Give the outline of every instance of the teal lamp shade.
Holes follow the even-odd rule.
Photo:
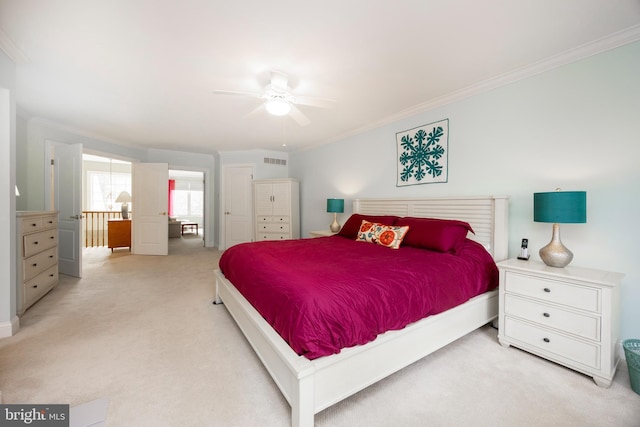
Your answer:
[[[559,223],[586,223],[586,192],[582,191],[555,191],[557,192],[534,193],[534,222]]]
[[[333,221],[330,225],[330,230],[334,233],[339,232],[341,227],[337,220],[337,213],[344,213],[344,199],[327,199],[327,212],[333,213],[334,217],[333,216]]]
[[[327,199],[327,212],[332,213],[343,213],[344,211],[344,199]]]
[[[538,222],[553,223],[553,230],[551,242],[539,250],[540,257],[545,264],[552,267],[562,268],[569,264],[573,258],[573,253],[561,243],[559,223],[586,223],[586,192],[582,191],[557,191],[553,192],[534,193],[534,221]]]

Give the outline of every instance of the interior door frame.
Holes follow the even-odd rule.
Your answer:
[[[213,247],[214,245],[213,226],[208,226],[214,223],[213,218],[209,218],[209,202],[210,198],[209,195],[212,188],[210,176],[210,169],[206,168],[201,168],[190,166],[182,166],[169,163],[168,170],[178,170],[198,172],[203,173],[204,184],[203,193],[203,227],[204,231],[203,236],[203,245],[206,247]]]
[[[219,249],[222,250],[226,249],[226,217],[224,213],[226,210],[226,176],[228,168],[243,167],[251,167],[253,179],[255,179],[256,169],[256,163],[231,163],[221,165],[220,188],[219,228]],[[253,197],[249,197],[251,205],[251,211],[253,211]],[[251,235],[253,235],[255,231],[251,230]],[[253,229],[253,220],[250,225]]]

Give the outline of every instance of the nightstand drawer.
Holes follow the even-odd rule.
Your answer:
[[[584,342],[561,335],[544,328],[531,325],[517,320],[507,316],[505,319],[505,334],[508,338],[520,341],[544,352],[554,354],[558,356],[581,364],[591,368],[600,369],[600,346],[598,345]]]
[[[534,301],[507,294],[504,301],[505,306],[504,309],[505,314],[525,319],[546,326],[577,335],[584,338],[600,341],[601,333],[601,324],[600,317],[584,315]]]
[[[601,309],[600,304],[600,289],[583,286],[574,285],[567,282],[549,280],[539,277],[529,276],[511,272],[506,272],[505,292],[518,294],[566,306],[599,313]]]

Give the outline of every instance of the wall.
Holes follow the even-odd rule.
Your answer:
[[[288,177],[289,171],[289,154],[283,152],[268,150],[249,150],[245,151],[223,151],[219,153],[221,165],[240,164],[255,164],[255,175],[254,179],[271,179]],[[285,160],[288,165],[265,164],[264,159],[269,158]]]
[[[16,151],[16,103],[15,99],[16,83],[16,68],[14,63],[0,48],[0,200],[4,200],[0,205],[0,227],[3,237],[0,241],[0,338],[12,335],[17,332],[19,322],[16,316],[16,294],[14,284],[16,280],[16,201],[15,193],[16,173],[15,165]]]
[[[146,149],[126,145],[117,141],[109,141],[98,136],[84,134],[80,131],[43,120],[35,118],[27,120],[27,136],[19,136],[19,141],[26,140],[27,147],[19,147],[19,154],[17,162],[18,173],[21,177],[24,171],[28,170],[26,186],[21,183],[20,189],[21,193],[21,201],[23,204],[22,196],[27,200],[25,210],[40,210],[45,208],[44,177],[44,170],[45,144],[47,140],[68,144],[82,144],[84,150],[95,154],[132,161],[143,161],[146,157]],[[24,192],[22,186],[26,187]]]
[[[567,190],[586,190],[588,202],[587,224],[567,224],[562,226],[562,240],[574,253],[573,265],[590,267],[626,273],[622,288],[622,338],[640,337],[640,265],[636,258],[635,225],[640,215],[640,168],[637,164],[640,154],[640,83],[640,43],[634,43],[453,103],[417,115],[341,141],[291,155],[290,176],[301,180],[302,233],[327,228],[332,216],[324,211],[327,197],[345,197],[345,213],[340,217],[343,224],[351,211],[351,200],[356,197],[402,197],[460,195],[510,195],[510,256],[516,256],[521,238],[528,237],[533,259],[538,259],[537,250],[551,239],[551,224],[532,222],[532,192],[552,191],[557,187]],[[445,118],[449,118],[449,183],[396,187],[396,133]]]
[[[176,169],[195,170],[200,170],[204,172],[206,177],[211,176],[215,166],[215,156],[167,150],[148,149],[134,146],[118,141],[111,141],[97,136],[91,135],[44,120],[35,118],[27,120],[27,135],[19,137],[19,141],[26,141],[26,147],[19,147],[18,151],[21,155],[16,158],[18,171],[29,171],[26,175],[26,182],[20,186],[21,198],[25,210],[40,210],[45,208],[44,181],[44,164],[45,144],[47,140],[70,144],[83,144],[83,150],[90,153],[134,162],[139,161],[148,162],[167,163]],[[207,194],[208,198],[210,216],[206,220],[213,225],[214,219],[215,196],[213,182],[207,184],[211,191]],[[214,246],[214,227],[209,227],[205,232],[205,245]]]

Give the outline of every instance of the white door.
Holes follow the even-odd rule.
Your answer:
[[[224,174],[224,213],[225,247],[227,248],[237,244],[252,241],[253,233],[252,196],[253,167],[249,166],[226,166]]]
[[[52,209],[58,211],[59,258],[58,267],[60,273],[77,277],[82,277],[82,237],[81,233],[82,219],[82,175],[82,144],[64,144],[47,141],[46,146],[47,158],[51,167],[51,172],[46,174],[46,198],[52,202]]]
[[[132,253],[143,255],[168,255],[168,163],[132,163],[132,202],[131,206],[132,216]]]

